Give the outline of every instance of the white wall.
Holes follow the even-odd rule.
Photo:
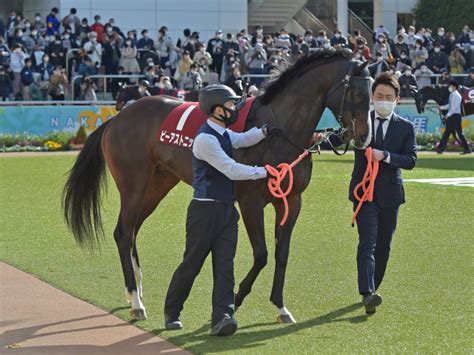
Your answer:
[[[400,13],[411,13],[413,9],[417,2],[417,0],[374,0],[374,29],[376,29],[379,25],[383,24],[390,32],[392,36],[396,33],[397,21],[397,15]]]
[[[200,40],[206,40],[213,36],[217,29],[222,29],[224,33],[229,32],[235,33],[247,27],[247,0],[137,0],[133,1],[127,0],[25,0],[25,11],[29,11],[29,8],[36,8],[43,7],[42,16],[45,17],[53,6],[57,6],[60,11],[59,17],[62,18],[69,13],[70,7],[75,7],[80,18],[86,17],[92,24],[94,15],[100,14],[102,23],[107,22],[112,17],[125,34],[127,30],[136,29],[140,35],[142,29],[148,29],[154,40],[159,29],[163,25],[168,27],[170,35],[175,43],[185,28],[200,32]]]

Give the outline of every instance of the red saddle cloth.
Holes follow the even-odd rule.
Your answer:
[[[208,116],[200,110],[198,102],[184,102],[169,113],[164,122],[163,122],[157,135],[158,142],[191,149],[196,133],[206,120]],[[239,132],[243,132],[248,115],[255,98],[251,97],[246,100],[244,107],[240,110],[237,122],[229,127],[232,131]]]
[[[465,104],[474,104],[474,87],[464,87],[461,92],[462,98],[462,102]]]

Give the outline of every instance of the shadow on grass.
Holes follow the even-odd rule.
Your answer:
[[[362,303],[355,303],[320,316],[303,322],[292,325],[279,325],[275,323],[259,323],[239,328],[240,331],[255,328],[269,328],[245,332],[238,332],[235,336],[226,338],[212,337],[209,335],[210,325],[207,324],[192,332],[172,337],[167,338],[167,340],[179,346],[183,346],[189,351],[196,353],[211,353],[235,350],[250,349],[264,346],[266,342],[274,338],[288,335],[303,330],[335,322],[340,322],[361,323],[367,321],[368,317],[364,315],[358,315],[353,317],[339,318],[357,309],[362,307]],[[197,344],[186,347],[186,343],[201,341]],[[152,332],[157,335],[161,333],[164,329],[158,329]]]
[[[456,158],[452,159],[446,158],[443,159],[437,158],[420,157],[417,161],[416,168],[432,169],[439,170],[455,170],[470,171],[474,171],[474,159],[470,157]]]

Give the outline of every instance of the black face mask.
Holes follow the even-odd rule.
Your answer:
[[[223,115],[215,116],[217,119],[221,121],[225,124],[226,128],[237,122],[238,118],[238,111],[237,109],[231,110],[223,106],[220,106],[224,111],[227,114]],[[228,116],[229,112],[231,114]]]

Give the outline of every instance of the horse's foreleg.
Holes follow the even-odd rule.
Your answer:
[[[239,307],[242,303],[244,299],[251,291],[252,286],[258,275],[267,263],[268,253],[265,242],[264,223],[264,216],[263,207],[264,206],[253,200],[248,199],[244,200],[239,200],[239,204],[242,216],[253,250],[254,263],[244,280],[240,283],[238,292],[235,301],[236,307]]]
[[[291,324],[296,323],[296,322],[291,313],[285,308],[283,300],[283,290],[290,245],[291,235],[295,224],[301,209],[301,195],[297,195],[288,200],[289,208],[288,218],[284,226],[280,226],[280,222],[284,212],[284,207],[282,203],[274,203],[276,214],[275,236],[276,240],[275,255],[275,270],[272,290],[270,300],[278,309],[278,321],[282,323]]]

